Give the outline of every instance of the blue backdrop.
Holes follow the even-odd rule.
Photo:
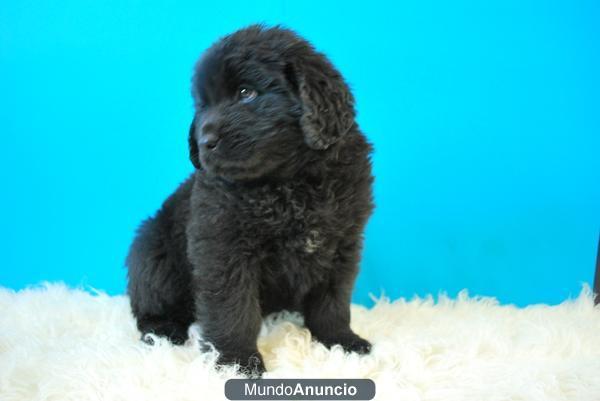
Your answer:
[[[468,289],[474,294],[491,295],[522,305],[537,302],[554,303],[578,293],[583,282],[591,282],[600,224],[600,4],[596,1],[515,0],[434,2],[419,0],[384,3],[370,2],[329,4],[322,1],[183,1],[87,0],[4,2],[0,8],[0,147],[0,285],[17,288],[47,280],[88,285],[119,294],[125,287],[124,259],[136,225],[157,209],[163,200],[193,170],[187,158],[186,133],[193,112],[189,91],[192,66],[198,55],[218,37],[253,22],[281,23],[298,31],[331,57],[356,92],[360,124],[376,147],[375,163],[377,210],[368,228],[362,271],[355,293],[355,301],[369,303],[368,292],[394,297]]]

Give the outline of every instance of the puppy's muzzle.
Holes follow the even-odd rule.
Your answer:
[[[213,115],[207,115],[201,125],[200,129],[201,135],[199,139],[198,143],[200,147],[204,148],[205,151],[212,151],[216,149],[220,140],[219,136],[217,133],[217,126]]]
[[[204,133],[200,138],[198,142],[201,147],[208,151],[212,151],[217,148],[218,144],[220,141],[220,139],[216,134],[212,133]]]

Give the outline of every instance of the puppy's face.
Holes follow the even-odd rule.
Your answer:
[[[190,157],[195,166],[229,181],[249,181],[277,174],[282,171],[288,172],[300,169],[308,153],[326,149],[349,129],[354,117],[352,98],[343,80],[323,56],[317,53],[304,41],[290,31],[274,28],[251,27],[230,35],[211,47],[198,62],[193,82],[193,93],[196,112],[190,131]],[[316,76],[305,77],[308,69]]]
[[[229,54],[221,49],[207,52],[198,65],[195,86],[196,115],[195,120],[196,139],[198,143],[198,154],[200,163],[207,171],[230,180],[248,180],[261,177],[271,172],[300,152],[305,147],[299,123],[302,112],[302,105],[283,73],[275,67],[253,59],[250,49],[239,54]]]

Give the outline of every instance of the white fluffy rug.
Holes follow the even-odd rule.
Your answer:
[[[469,297],[462,293],[456,301],[442,297],[435,303],[431,298],[391,302],[382,299],[370,310],[356,306],[352,310],[352,329],[374,343],[373,354],[361,357],[336,349],[330,350],[311,340],[309,332],[299,326],[297,316],[283,316],[265,323],[259,342],[268,370],[266,378],[372,378],[377,384],[376,400],[471,400],[475,401],[526,400],[600,400],[600,308],[594,308],[589,290],[584,289],[578,299],[565,302],[557,307],[535,306],[522,309],[499,305],[494,299]],[[226,379],[234,376],[233,370],[217,372],[213,369],[215,354],[202,354],[191,341],[179,348],[162,341],[153,347],[140,343],[126,296],[111,297],[101,293],[93,295],[57,284],[18,292],[0,288],[0,401],[25,400],[224,400],[223,386]]]

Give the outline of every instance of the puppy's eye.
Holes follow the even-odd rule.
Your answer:
[[[240,102],[245,103],[251,102],[253,100],[257,97],[257,91],[254,90],[246,87],[241,87],[238,92],[238,94]]]

